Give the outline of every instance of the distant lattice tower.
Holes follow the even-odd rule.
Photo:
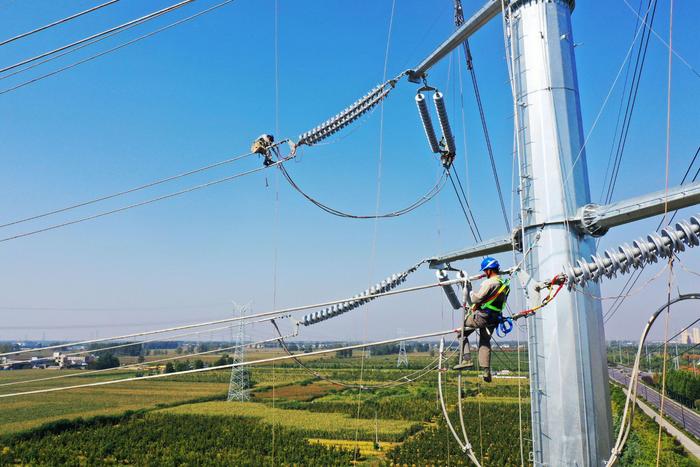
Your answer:
[[[397,362],[397,367],[399,367],[403,366],[408,367],[408,358],[405,345],[405,341],[401,341],[399,345],[399,352]],[[401,329],[397,332],[402,335],[402,333]]]
[[[233,367],[231,373],[230,382],[227,401],[248,401],[250,398],[250,389],[249,370],[245,367]],[[233,357],[234,362],[244,362],[245,356],[245,325],[242,319],[239,323],[237,336],[233,345],[236,346]],[[238,317],[242,318],[247,312],[247,307],[234,304],[234,314]]]

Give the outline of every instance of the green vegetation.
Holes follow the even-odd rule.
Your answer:
[[[207,402],[203,403],[183,405],[163,410],[167,414],[245,417],[256,418],[265,423],[294,429],[308,437],[315,438],[329,438],[345,440],[353,440],[357,438],[363,440],[370,440],[374,438],[375,432],[375,424],[374,420],[357,419],[345,414],[333,413],[318,413],[301,410],[289,410],[272,407],[261,403],[247,402],[230,403],[226,402]],[[392,441],[398,441],[420,429],[420,425],[400,420],[380,419],[377,423],[383,438]]]
[[[621,466],[656,466],[657,444],[659,427],[656,423],[639,410],[635,410],[632,430],[623,451],[620,461]],[[690,457],[676,440],[662,430],[662,441],[660,465],[682,467],[691,466],[696,467],[700,466],[700,460]],[[611,396],[613,409],[615,433],[619,430],[621,411],[624,406],[626,397],[622,389],[613,385],[611,389]]]
[[[0,410],[0,432],[6,434],[28,429],[59,419],[119,414],[129,410],[138,410],[146,408],[154,408],[161,404],[167,405],[205,398],[224,398],[227,390],[228,382],[228,374],[221,374],[221,381],[195,381],[181,380],[182,377],[145,381],[136,381],[128,383],[45,394],[22,396],[2,400],[2,410]],[[13,371],[0,372],[0,384],[4,383],[69,374],[78,374],[78,376],[62,379],[20,384],[8,386],[0,386],[0,393],[5,394],[28,390],[88,383],[134,376],[135,372],[118,370],[90,375],[82,375],[80,371],[17,370]],[[211,379],[215,379],[215,375],[210,375]]]
[[[667,373],[666,378],[666,384],[667,394],[672,398],[688,407],[700,409],[700,375],[683,370],[677,371],[672,370]]]
[[[110,353],[105,353],[97,357],[97,359],[92,362],[88,364],[88,369],[93,370],[99,370],[112,368],[119,367],[120,363],[119,359]]]
[[[463,404],[467,433],[477,456],[483,465],[520,465],[520,433],[518,427],[518,404],[481,404],[477,401],[469,400]],[[440,418],[437,426],[429,427],[407,441],[393,448],[387,455],[391,462],[398,464],[409,464],[424,465],[428,464],[447,465],[467,465],[471,464],[452,437],[445,422]],[[530,433],[530,407],[528,403],[522,405],[523,452],[526,464],[531,450]],[[454,412],[450,416],[454,427],[459,431],[459,420]]]
[[[100,417],[88,421],[58,422],[37,430],[0,439],[0,465],[26,464],[53,465],[94,465],[117,464],[154,465],[236,465],[254,466],[278,463],[310,465],[350,465],[353,455],[351,451],[309,443],[301,433],[275,426],[275,444],[271,443],[273,427],[251,418],[241,417],[193,415],[174,415],[162,413],[144,414],[130,414],[120,417]]]
[[[447,430],[436,396],[436,375],[433,370],[410,384],[390,385],[434,362],[428,353],[411,355],[411,369],[396,369],[395,356],[383,355],[369,357],[360,376],[358,355],[329,356],[311,360],[312,368],[326,376],[350,384],[363,384],[363,390],[334,385],[295,365],[251,367],[252,402],[224,402],[230,371],[214,371],[4,400],[0,418],[0,465],[99,465],[113,463],[145,465],[351,465],[356,458],[362,465],[468,465],[468,461]],[[521,465],[520,430],[522,427],[522,456],[528,466],[531,451],[530,416],[528,380],[517,378],[498,378],[486,385],[472,371],[463,373],[464,412],[467,432],[476,454],[485,466]],[[137,371],[117,370],[91,375],[73,371],[28,370],[0,372],[0,394],[135,376]],[[657,425],[637,411],[631,437],[622,457],[621,465],[655,465]],[[664,432],[662,466],[700,466]],[[446,403],[458,432],[456,374],[444,373]],[[5,386],[1,383],[75,373],[76,377]],[[210,361],[173,361],[173,369],[198,367],[225,357],[212,355]],[[502,363],[514,370],[517,364],[517,351],[499,352]],[[620,390],[613,388],[613,407],[616,420],[624,398]],[[676,380],[669,376],[669,390]]]

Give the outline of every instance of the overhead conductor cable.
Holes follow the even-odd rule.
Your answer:
[[[110,1],[97,5],[64,18],[57,20],[45,25],[7,39],[0,42],[0,46],[2,46],[45,30],[50,28],[67,22],[82,16],[118,2],[120,0],[109,0]]]
[[[43,58],[92,40],[94,39],[128,27],[133,24],[139,24],[156,17],[166,14],[196,0],[184,0],[176,4],[171,5],[162,9],[100,32],[54,49],[5,67],[0,69],[0,73],[2,73]]]
[[[422,93],[418,93],[415,98],[416,103],[423,126],[432,152],[439,154],[440,150],[432,121],[429,112],[425,97]]]

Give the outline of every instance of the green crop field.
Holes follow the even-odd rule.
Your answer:
[[[364,389],[340,386],[318,378],[294,364],[257,366],[251,370],[251,402],[225,402],[230,372],[216,371],[61,392],[4,399],[0,413],[0,465],[32,464],[43,465],[98,465],[112,463],[164,465],[260,465],[264,464],[331,465],[468,465],[468,461],[448,432],[439,404],[435,371],[419,372],[435,360],[428,353],[412,358],[410,368],[395,368],[395,356],[375,356],[366,359],[364,371],[359,372],[360,359],[329,356],[308,361],[316,372],[349,385],[361,384]],[[465,429],[482,465],[520,465],[521,457],[528,466],[531,451],[529,391],[528,380],[513,374],[484,384],[474,372],[464,372],[462,388]],[[0,373],[0,394],[128,377],[136,372],[121,370],[91,375],[78,372],[73,377],[28,383],[31,379],[71,373],[45,370],[21,370]],[[637,412],[634,433],[620,465],[654,465],[657,429],[649,419]],[[700,466],[664,433],[663,465]],[[456,373],[446,372],[444,394],[452,422],[458,430]],[[517,364],[517,352],[501,353],[501,359],[510,363],[513,371]],[[620,407],[619,394],[613,390],[613,408],[616,414]]]
[[[290,410],[273,407],[262,403],[246,402],[231,403],[217,401],[194,404],[189,404],[161,410],[167,414],[251,417],[271,425],[277,425],[303,432],[309,437],[348,440],[358,439],[365,440],[373,440],[376,426],[384,439],[394,441],[399,441],[421,427],[417,424],[402,420],[380,419],[374,420],[358,419],[346,414],[313,412],[302,410]]]

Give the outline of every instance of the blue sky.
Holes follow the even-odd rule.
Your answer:
[[[279,109],[275,107],[274,1],[239,1],[131,46],[0,97],[0,217],[1,223],[134,186],[246,152],[253,138],[264,132],[294,138],[347,106],[381,81],[392,1],[279,1]],[[201,321],[230,316],[231,302],[253,303],[254,311],[269,311],[275,300],[279,308],[349,296],[427,256],[472,244],[453,191],[447,187],[436,199],[407,216],[375,222],[332,218],[303,199],[271,170],[233,182],[82,224],[0,244],[2,290],[0,339],[105,336],[170,323]],[[288,168],[303,188],[333,207],[362,214],[375,212],[381,115],[377,110],[331,144],[306,149]],[[572,17],[585,133],[589,131],[634,35],[635,16],[622,0],[578,3]],[[428,149],[414,106],[415,85],[402,81],[384,106],[384,141],[381,168],[381,211],[410,204],[434,183],[440,169]],[[664,188],[667,48],[653,36],[614,200]],[[483,237],[503,234],[504,228],[496,200],[485,194],[493,182],[471,86],[461,57],[457,53],[434,68],[429,80],[444,91],[460,151],[455,164],[466,184]],[[388,300],[304,331],[302,338],[378,338],[439,329],[455,321],[438,290]],[[494,20],[470,41],[500,175],[510,211],[512,170],[512,110],[500,20]],[[453,30],[451,1],[397,0],[387,71],[392,76],[414,65]],[[123,0],[96,13],[0,48],[0,63],[7,65],[166,6],[171,2]],[[671,185],[678,184],[698,144],[700,80],[677,59],[673,69]],[[150,198],[259,166],[259,161],[250,159],[139,193],[50,218],[1,230],[9,235]],[[8,37],[96,4],[88,1],[0,1],[0,30]],[[0,91],[209,7],[216,1],[200,0],[178,11],[33,70],[0,81]],[[599,201],[620,100],[621,78],[587,146],[592,196]],[[665,300],[665,277],[631,298],[606,328],[608,338],[636,338],[648,314]],[[695,67],[700,67],[693,20],[697,12],[692,2],[676,2],[673,47]],[[659,221],[654,219],[615,229],[600,242],[603,249],[651,232]],[[668,1],[660,1],[654,28],[661,37],[668,37]],[[677,284],[687,292],[698,281],[678,268]],[[700,270],[697,250],[682,254],[687,268]],[[604,283],[603,294],[616,295],[625,278]],[[420,270],[410,284],[433,282],[433,271]],[[480,3],[467,1],[464,10],[468,16]],[[462,130],[460,87],[464,98],[464,134]],[[679,328],[687,317],[678,315],[672,323]],[[462,263],[469,271],[477,268],[475,261]]]

